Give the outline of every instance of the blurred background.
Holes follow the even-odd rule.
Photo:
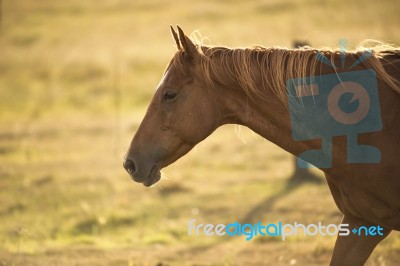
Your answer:
[[[196,223],[265,222],[340,223],[341,216],[333,201],[328,188],[320,172],[312,170],[312,182],[291,182],[294,172],[292,156],[243,127],[224,126],[195,148],[191,153],[164,170],[165,179],[148,189],[131,180],[121,165],[124,155],[166,66],[176,49],[168,26],[179,24],[188,34],[199,29],[206,43],[229,46],[246,46],[255,45],[291,47],[294,40],[305,41],[315,47],[337,47],[339,39],[348,39],[350,49],[363,39],[376,39],[400,45],[400,3],[396,0],[369,1],[323,0],[188,1],[134,0],[80,0],[58,1],[0,0],[0,265],[328,265],[335,237],[290,237],[285,242],[273,237],[257,237],[249,242],[243,237],[189,237],[187,231],[188,221],[196,218]],[[400,235],[393,232],[375,251],[367,265],[398,265],[400,258]]]

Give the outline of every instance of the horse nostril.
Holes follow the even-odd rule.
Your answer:
[[[136,169],[134,161],[130,159],[126,159],[123,164],[124,167],[129,174],[133,174],[134,173]]]

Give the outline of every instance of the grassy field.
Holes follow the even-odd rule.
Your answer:
[[[180,24],[188,33],[198,29],[206,38],[206,43],[234,46],[245,46],[257,44],[291,46],[293,39],[306,40],[314,46],[337,46],[338,39],[347,38],[351,47],[367,37],[400,45],[400,4],[397,0],[373,1],[318,0],[222,1],[100,0],[40,1],[2,0],[0,39],[0,265],[284,265],[328,265],[335,237],[291,237],[284,242],[274,237],[257,237],[249,242],[243,237],[224,237],[188,236],[187,227],[190,219],[196,219],[196,223],[263,222],[340,223],[341,218],[320,172],[314,171],[318,182],[294,183],[289,181],[293,173],[291,155],[244,128],[225,125],[197,147],[188,155],[164,170],[165,178],[154,187],[146,188],[132,181],[122,167],[122,160],[131,139],[140,122],[165,66],[176,50],[169,32],[169,24]],[[375,250],[367,265],[397,265],[400,261],[400,233],[394,233]]]

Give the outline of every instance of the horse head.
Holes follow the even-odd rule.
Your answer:
[[[131,143],[123,164],[125,168],[134,181],[142,183],[146,186],[150,186],[159,181],[161,177],[160,170],[169,165],[187,153],[197,144],[213,132],[219,126],[220,116],[217,102],[209,85],[204,81],[198,64],[202,56],[199,48],[184,33],[178,26],[178,34],[171,26],[171,31],[178,49],[168,66],[151,101],[144,118],[137,131]]]

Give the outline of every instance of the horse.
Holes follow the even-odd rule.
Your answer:
[[[362,226],[380,226],[383,232],[378,235],[338,235],[333,250],[330,265],[363,265],[380,241],[387,237],[392,230],[400,230],[400,85],[400,49],[383,43],[376,43],[369,49],[366,43],[351,52],[335,49],[316,49],[308,47],[297,49],[289,49],[277,47],[267,48],[260,46],[244,48],[233,48],[205,45],[188,37],[178,25],[177,31],[171,26],[172,35],[178,50],[169,63],[124,159],[123,165],[133,180],[149,187],[161,179],[160,170],[182,157],[219,127],[226,124],[237,124],[245,126],[299,158],[311,151],[329,150],[330,154],[322,152],[317,156],[302,157],[322,170],[336,205],[343,214],[342,224],[348,224],[350,229]],[[365,99],[379,106],[378,118],[363,124],[376,131],[363,131],[355,138],[345,134],[332,136],[330,143],[326,144],[326,138],[295,139],[293,118],[305,108],[306,97],[309,104],[317,101],[316,87],[307,81],[317,82],[318,77],[337,77],[339,85],[351,84],[340,79],[346,75],[340,71],[340,64],[345,69],[375,73],[376,96]],[[328,118],[329,113],[323,105],[313,105],[314,112],[297,124],[308,126],[302,130],[337,130]],[[289,88],[299,78],[303,80],[296,88],[305,89],[296,96],[289,93]],[[370,86],[369,79],[363,76],[359,81],[366,87]],[[355,147],[360,148],[356,156],[349,151]],[[348,109],[344,115],[354,115]],[[323,83],[318,92],[323,93]],[[346,121],[338,118],[346,127]],[[360,98],[355,102],[361,105]]]

